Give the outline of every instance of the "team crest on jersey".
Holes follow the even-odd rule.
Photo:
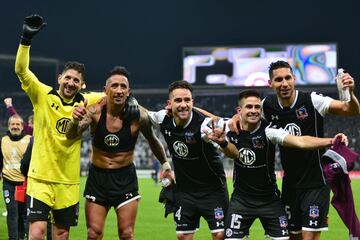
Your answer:
[[[104,141],[105,144],[110,147],[115,147],[119,144],[119,140],[118,136],[117,136],[113,134],[109,134],[105,136]]]
[[[216,208],[215,207],[214,212],[215,219],[220,220],[224,219],[224,213],[222,209],[223,208]]]
[[[296,110],[296,115],[298,119],[303,120],[307,118],[308,116],[308,114],[306,109],[303,105],[301,108],[297,109]]]
[[[56,123],[56,128],[59,133],[64,134],[66,133],[66,129],[68,124],[70,123],[71,119],[67,118],[63,118],[59,119]]]
[[[252,141],[254,148],[264,148],[265,144],[261,136],[257,136],[255,137],[254,138],[253,136]]]
[[[185,157],[187,156],[189,151],[188,152],[188,148],[186,144],[180,141],[176,141],[173,145],[173,150],[174,148],[175,153],[181,157]]]
[[[299,126],[294,123],[290,123],[286,125],[284,129],[290,134],[296,136],[301,136],[302,134],[301,135],[301,130]]]
[[[243,164],[248,166],[253,164],[254,163],[256,159],[256,155],[255,154],[251,149],[247,148],[241,148],[239,151],[239,159]]]
[[[3,195],[4,193],[4,197],[9,197],[10,195],[9,190],[4,190]]]
[[[185,132],[185,139],[186,143],[192,144],[196,143],[196,140],[194,136],[194,133],[190,132]]]
[[[319,217],[319,207],[317,206],[310,206],[309,212],[309,216],[312,218],[316,218]]]
[[[288,225],[287,217],[285,216],[280,216],[279,219],[279,223],[281,228],[286,228]]]

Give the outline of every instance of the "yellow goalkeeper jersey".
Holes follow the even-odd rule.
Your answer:
[[[30,46],[20,45],[17,54],[15,68],[21,83],[22,88],[27,94],[32,102],[34,114],[34,131],[33,129],[34,142],[28,176],[39,180],[43,180],[51,182],[67,184],[78,184],[80,181],[80,157],[81,137],[74,139],[67,139],[65,135],[66,126],[72,119],[72,114],[74,107],[83,102],[86,97],[89,105],[93,104],[103,97],[104,93],[78,93],[72,100],[66,100],[61,97],[55,89],[40,82],[36,76],[29,70],[29,58]]]

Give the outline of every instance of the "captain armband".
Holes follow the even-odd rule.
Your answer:
[[[162,164],[162,167],[161,167],[163,171],[171,170],[170,171],[172,170],[171,167],[170,163],[166,161],[166,162]]]

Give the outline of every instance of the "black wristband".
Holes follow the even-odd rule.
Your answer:
[[[31,40],[28,39],[22,36],[21,39],[21,41],[20,41],[22,45],[29,46],[31,45]]]
[[[228,144],[228,141],[226,140],[222,143],[218,145],[222,148],[226,148]]]

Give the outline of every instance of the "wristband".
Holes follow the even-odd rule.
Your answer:
[[[224,142],[219,144],[220,147],[222,148],[226,148],[228,146],[228,142],[226,139]]]
[[[171,170],[171,168],[170,163],[166,161],[166,162],[162,164],[162,169],[163,171],[170,170]]]
[[[26,46],[30,46],[31,44],[31,40],[26,38],[22,36],[20,42],[22,45]]]

